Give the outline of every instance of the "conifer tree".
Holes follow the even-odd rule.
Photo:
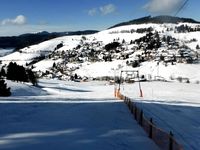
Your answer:
[[[6,72],[4,68],[3,66],[0,72],[0,77],[5,77],[6,76]]]
[[[10,88],[7,88],[7,83],[6,85],[5,80],[1,80],[0,78],[0,96],[10,96],[11,95]]]
[[[29,69],[28,71],[27,69],[27,73],[29,81],[35,86],[37,85],[37,78],[33,71]]]

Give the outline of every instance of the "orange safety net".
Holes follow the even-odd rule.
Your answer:
[[[141,109],[136,106],[136,104],[131,101],[131,99],[125,96],[120,93],[120,90],[115,89],[115,94],[116,98],[123,100],[127,105],[129,109],[133,115],[135,119],[141,126],[152,140],[163,150],[183,150],[183,149],[182,145],[178,144],[176,140],[174,139],[172,135],[171,135],[159,128],[154,124],[153,123],[151,119],[151,121],[146,118]]]

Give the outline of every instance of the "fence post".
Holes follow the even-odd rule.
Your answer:
[[[152,123],[153,125],[153,119],[151,117],[150,121],[149,132],[149,138],[151,138],[152,140],[153,134],[153,128]]]
[[[131,107],[131,100],[129,100],[128,104],[129,110]]]
[[[135,108],[134,115],[136,121],[137,119],[137,106],[135,104]]]
[[[173,134],[170,130],[169,139],[169,150],[173,150]]]
[[[143,110],[141,110],[140,115],[140,121],[139,122],[142,127],[143,125]]]
[[[134,111],[135,107],[133,102],[131,109],[131,112],[134,116]]]
[[[132,115],[133,113],[133,104],[132,104],[130,109],[131,113]]]

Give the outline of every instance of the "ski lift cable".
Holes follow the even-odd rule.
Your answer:
[[[186,0],[183,4],[182,6],[181,4],[181,6],[177,11],[174,16],[177,16],[180,11],[185,7],[189,0]]]

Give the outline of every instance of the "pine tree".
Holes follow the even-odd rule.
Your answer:
[[[0,73],[1,75],[0,76],[5,77],[6,76],[6,72],[3,66]]]
[[[9,80],[18,81],[15,79],[17,79],[15,75],[17,69],[16,68],[17,64],[12,62],[10,62],[7,68],[7,79]]]
[[[27,69],[28,78],[31,83],[35,86],[37,85],[37,78],[33,71],[29,69],[28,71]]]
[[[54,61],[53,65],[53,68],[56,68],[56,63]]]
[[[7,78],[8,80],[19,81],[24,82],[28,82],[28,76],[24,67],[22,66],[20,66],[15,63],[11,62],[11,64],[10,62],[7,68]]]
[[[10,96],[11,95],[10,88],[7,88],[7,83],[6,85],[5,80],[0,80],[0,96]]]

